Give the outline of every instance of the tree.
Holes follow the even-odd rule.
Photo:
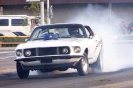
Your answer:
[[[24,9],[27,9],[32,11],[34,16],[40,16],[40,2],[29,2],[30,4],[30,6],[25,6]]]
[[[40,21],[40,2],[29,2],[29,5],[25,6],[24,5],[24,9],[28,9],[28,10],[32,11],[33,17],[27,16],[29,17],[25,19],[30,19],[31,21],[31,28],[30,32],[31,31],[36,27],[34,26],[39,25]],[[32,24],[33,23],[34,21],[34,24]]]

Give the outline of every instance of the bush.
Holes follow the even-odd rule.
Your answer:
[[[0,41],[3,42],[25,42],[25,39],[30,38],[27,36],[22,36],[12,37],[0,36]],[[15,47],[19,44],[3,44],[2,47]]]

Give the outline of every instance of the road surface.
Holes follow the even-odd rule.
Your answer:
[[[133,63],[131,57],[132,59],[132,52],[129,53],[124,53],[127,52],[132,49],[130,47],[126,48],[123,47],[118,50],[118,49],[114,51],[108,51],[109,53],[104,56],[107,59],[105,60],[104,61],[104,67],[105,65],[104,72],[102,73],[91,73],[91,72],[86,76],[79,76],[76,70],[70,69],[67,71],[61,72],[57,71],[46,73],[41,73],[40,71],[36,71],[30,72],[30,75],[28,79],[19,79],[17,75],[15,67],[15,63],[14,58],[15,58],[15,54],[14,50],[4,49],[6,50],[0,50],[0,88],[133,88],[133,70],[131,62],[132,63]],[[124,60],[124,56],[126,58]],[[111,63],[111,61],[113,62],[115,63]],[[123,63],[122,61],[124,61],[124,65]],[[123,55],[126,54],[126,55],[127,56]]]

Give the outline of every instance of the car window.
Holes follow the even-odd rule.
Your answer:
[[[0,26],[8,26],[9,24],[9,20],[7,19],[0,19]]]
[[[42,32],[42,29],[38,29],[38,31],[37,29],[35,33],[34,31],[34,36],[33,34],[32,39],[35,39],[39,37],[37,36],[41,36],[39,34],[41,30]]]
[[[78,27],[72,27],[68,28],[68,30],[69,36],[79,38],[84,38],[84,33],[82,28]]]
[[[60,28],[59,27],[58,32],[61,38],[62,35],[63,36],[69,36],[68,29],[69,28]]]
[[[90,35],[90,33],[87,29],[86,27],[85,30],[88,38]]]
[[[84,27],[87,29],[90,34],[90,36],[94,36],[94,34],[90,27],[88,26]]]
[[[27,26],[28,24],[28,23],[27,19],[12,19],[11,21],[11,25],[14,26]]]
[[[82,35],[83,35],[83,30],[82,32],[81,28],[79,28],[79,34]]]
[[[50,33],[55,34],[59,35],[58,36],[58,38],[69,38],[73,37],[78,38],[84,38],[84,33],[82,28],[75,26],[77,27],[73,26],[64,26],[66,27],[62,26],[64,27],[60,26],[62,27],[58,26],[60,27],[40,27],[35,29],[30,38],[32,39],[30,40],[43,39],[45,35]]]

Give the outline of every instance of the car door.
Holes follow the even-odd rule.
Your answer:
[[[97,48],[98,43],[98,39],[97,38],[89,26],[85,26],[86,35],[87,35],[89,43],[88,41],[88,45],[89,53],[88,55],[89,59],[94,59],[93,58]],[[90,60],[89,61],[89,63],[91,63]]]

